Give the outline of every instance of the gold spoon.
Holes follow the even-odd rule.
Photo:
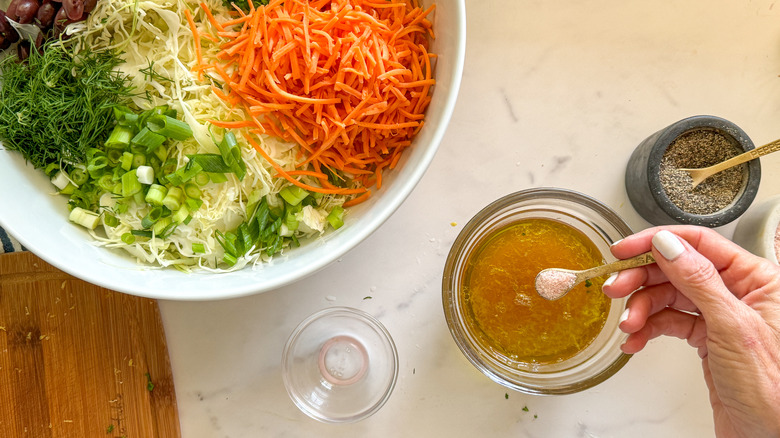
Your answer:
[[[617,261],[585,270],[572,270],[557,268],[551,268],[545,269],[538,273],[535,279],[535,286],[537,293],[544,298],[551,301],[559,299],[566,295],[575,286],[583,281],[631,268],[642,266],[655,263],[655,260],[650,251],[631,258]]]
[[[683,168],[679,170],[687,172],[693,181],[692,188],[694,188],[710,176],[729,168],[768,154],[780,150],[780,139],[738,155],[722,162],[708,167],[695,169]]]

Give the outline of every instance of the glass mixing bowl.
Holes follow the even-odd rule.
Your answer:
[[[599,201],[577,192],[555,188],[538,188],[520,191],[496,200],[476,214],[465,226],[453,244],[445,264],[442,285],[443,306],[448,326],[458,347],[473,365],[492,380],[504,386],[525,393],[546,395],[575,393],[599,384],[617,372],[631,358],[619,349],[626,337],[618,328],[620,317],[625,310],[626,298],[612,300],[604,327],[591,343],[572,357],[555,363],[527,363],[514,361],[481,344],[466,316],[466,306],[464,302],[464,278],[470,259],[486,240],[491,238],[495,233],[520,220],[535,218],[559,221],[580,231],[597,246],[605,262],[615,261],[609,250],[611,244],[631,234],[631,229],[615,212]]]

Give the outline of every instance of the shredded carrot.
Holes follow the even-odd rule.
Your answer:
[[[256,126],[252,120],[238,121],[227,122],[225,121],[217,121],[215,120],[210,122],[215,126],[226,128],[231,128],[233,129],[238,128],[251,127]]]
[[[356,205],[363,202],[368,199],[371,193],[370,191],[366,191],[366,192],[359,196],[355,198],[345,202],[341,205],[346,208]]]
[[[392,169],[423,124],[431,87],[435,84],[427,40],[434,35],[429,16],[436,6],[422,9],[416,0],[273,0],[266,6],[254,6],[249,13],[218,23],[204,3],[200,4],[220,40],[218,52],[214,59],[198,61],[195,71],[213,70],[223,82],[220,98],[233,105],[237,103],[252,116],[245,122],[211,122],[221,127],[250,127],[253,131],[275,135],[300,145],[302,155],[295,171],[285,171],[255,142],[247,139],[276,170],[278,175],[307,190],[325,193],[348,193],[343,189],[328,184],[322,169],[334,169],[351,175],[356,187],[348,191],[358,195],[344,205],[354,205],[368,199],[372,185],[381,186],[383,169]],[[323,187],[315,187],[297,180],[302,175],[322,180]]]
[[[200,7],[202,8],[205,13],[208,19],[214,27],[218,29],[219,31],[223,31],[224,27],[217,21],[210,11],[210,10],[205,3],[200,3]]]
[[[197,29],[192,15],[189,9],[184,9],[184,13],[189,25],[194,38],[196,57],[198,64],[201,65],[203,64],[202,54],[201,47],[200,34]],[[202,69],[198,73],[198,77],[202,79]]]

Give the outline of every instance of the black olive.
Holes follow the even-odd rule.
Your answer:
[[[7,9],[6,12],[7,17],[11,19],[11,20],[18,21],[18,17],[16,12],[16,8],[19,2],[19,0],[12,0]]]
[[[79,20],[84,13],[84,0],[63,0],[63,7],[67,13],[67,17],[72,20]]]
[[[48,29],[52,24],[57,10],[53,4],[48,0],[44,0],[37,12],[36,17],[38,24],[42,29]]]
[[[18,18],[18,22],[22,24],[27,24],[32,23],[35,18],[40,5],[37,0],[19,0],[15,10],[16,14]]]

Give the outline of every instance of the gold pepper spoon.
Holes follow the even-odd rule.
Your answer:
[[[780,139],[743,153],[717,164],[708,167],[695,169],[683,168],[678,170],[687,172],[693,181],[692,188],[694,188],[709,177],[713,175],[729,168],[780,150]]]

